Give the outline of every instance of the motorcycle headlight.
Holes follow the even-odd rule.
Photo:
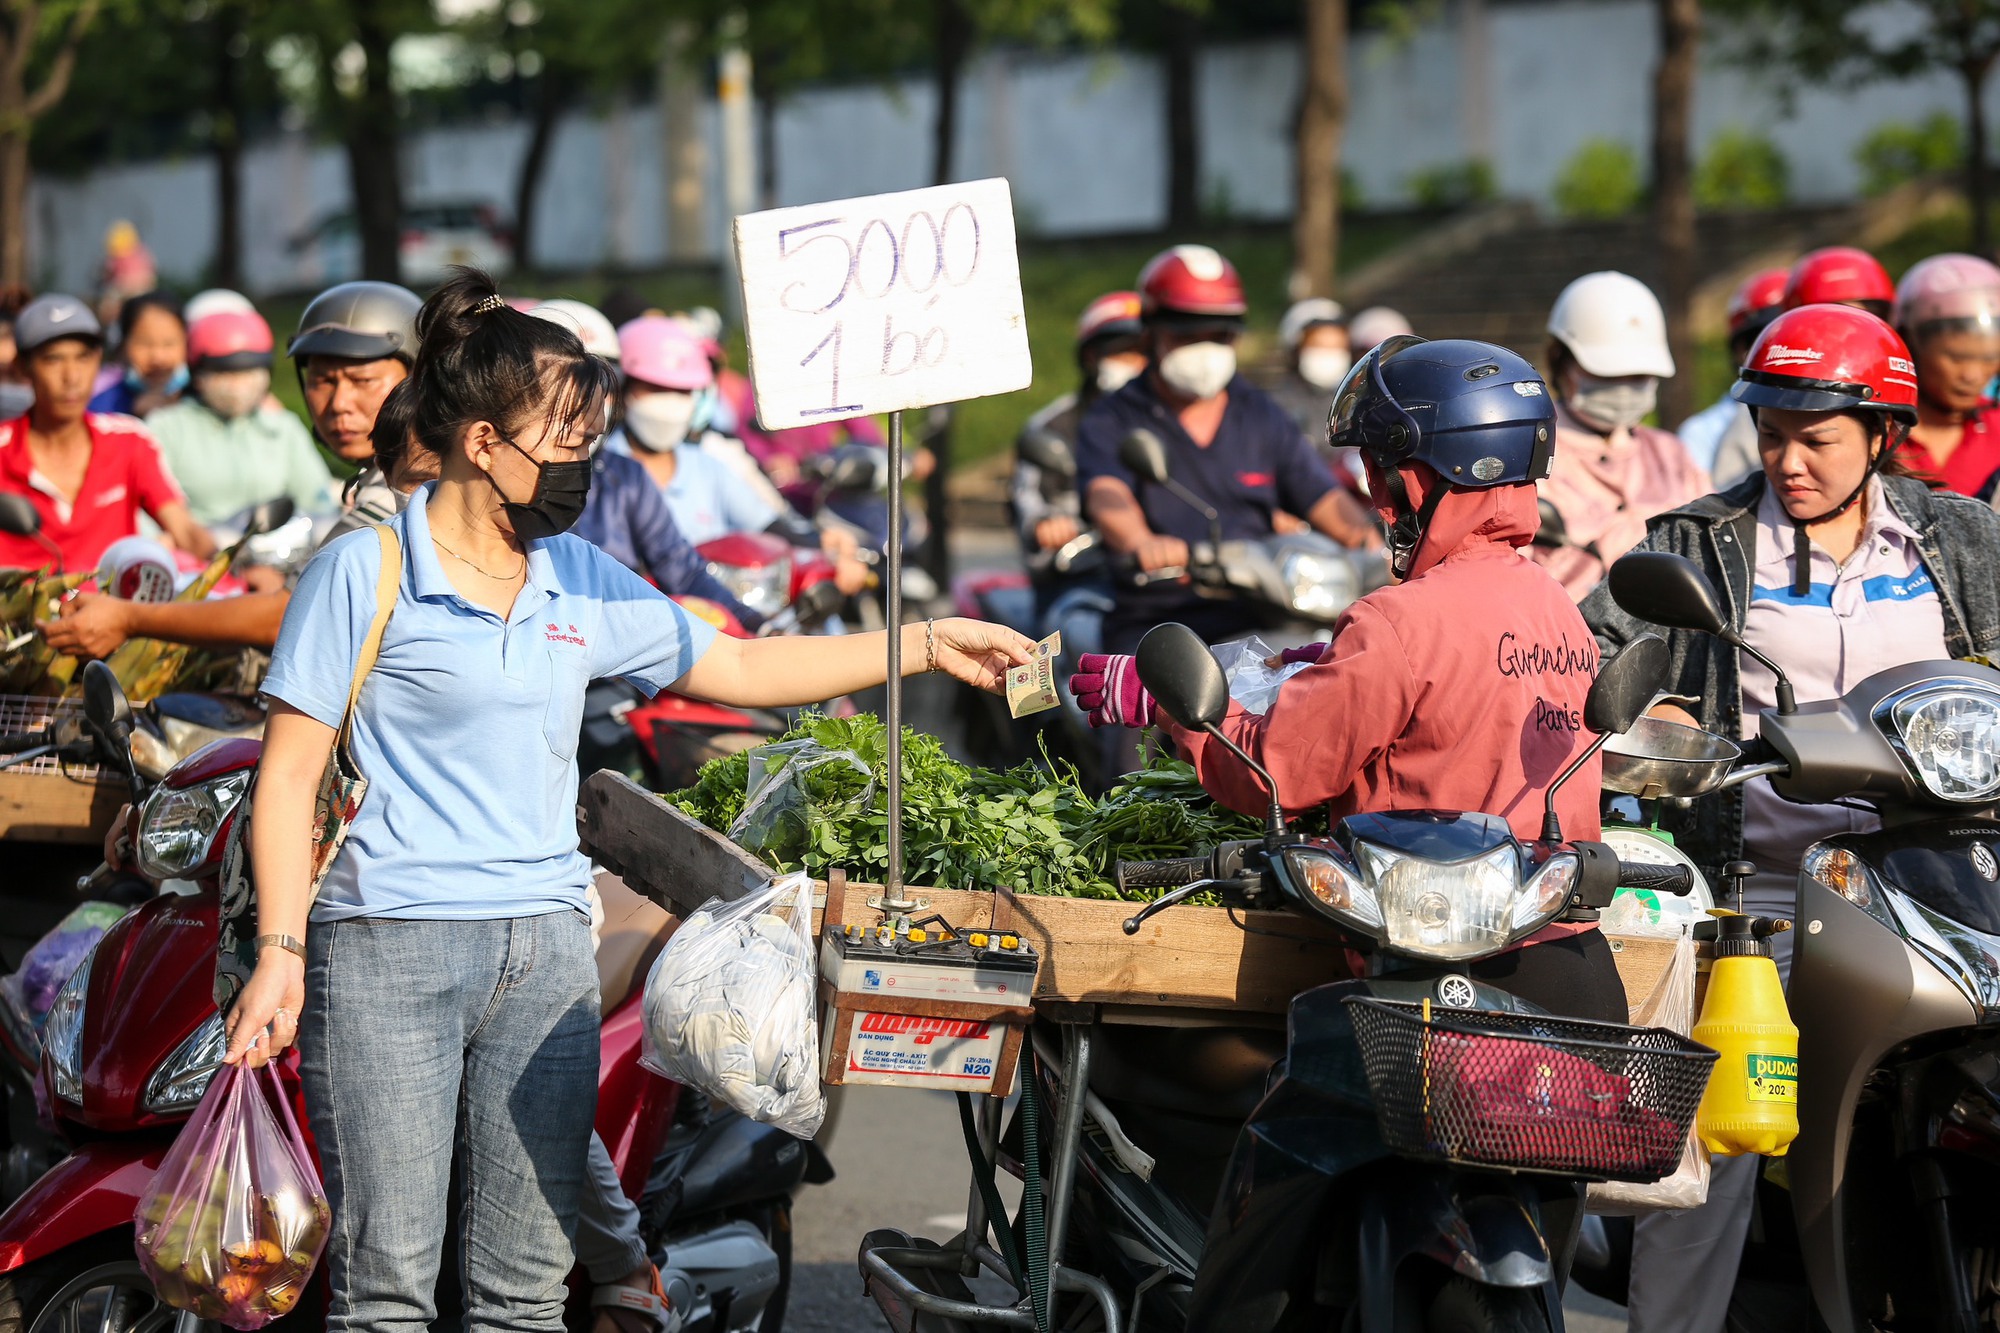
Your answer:
[[[220,1065],[227,1047],[222,1016],[218,1012],[206,1020],[166,1058],[148,1081],[143,1098],[144,1109],[156,1114],[169,1114],[190,1109],[200,1101],[213,1075]]]
[[[1372,888],[1363,883],[1343,859],[1325,850],[1308,847],[1290,847],[1282,854],[1294,880],[1319,905],[1345,923],[1378,934],[1384,924],[1380,905]]]
[[[75,1105],[81,1105],[81,1058],[85,1002],[95,953],[94,946],[56,995],[45,1020],[42,1032],[43,1052],[49,1062],[56,1097]]]
[[[1561,910],[1577,872],[1577,858],[1569,852],[1550,857],[1526,884],[1522,884],[1519,852],[1512,846],[1502,846],[1476,858],[1450,863],[1434,862],[1361,842],[1356,846],[1365,881],[1374,889],[1384,919],[1383,944],[1399,953],[1453,962],[1490,955],[1537,929]]]
[[[1888,708],[1887,722],[1908,764],[1931,794],[1941,800],[1984,805],[2000,794],[2000,697],[1988,692],[1951,687],[1918,691],[1895,700]]]
[[[744,605],[767,617],[782,609],[789,603],[792,568],[791,557],[785,557],[769,564],[758,566],[742,566],[713,561],[707,563],[708,571]]]
[[[241,770],[207,782],[184,788],[157,787],[141,808],[135,849],[139,870],[156,879],[180,878],[203,863],[216,831],[241,798],[250,781],[251,771]]]
[[[1343,557],[1309,551],[1294,551],[1284,557],[1280,565],[1280,577],[1289,598],[1292,610],[1301,615],[1331,620],[1358,596],[1358,583],[1351,563]]]

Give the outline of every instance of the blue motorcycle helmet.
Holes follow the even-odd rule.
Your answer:
[[[1451,488],[1480,489],[1537,482],[1549,475],[1554,449],[1555,409],[1544,381],[1528,361],[1503,347],[1473,340],[1427,340],[1410,334],[1387,339],[1357,361],[1341,384],[1329,414],[1328,441],[1335,447],[1355,447],[1378,468],[1394,515],[1388,541],[1396,577],[1404,577],[1440,501]],[[1412,504],[1397,468],[1411,461],[1425,464],[1449,485],[1432,489],[1421,508]]]

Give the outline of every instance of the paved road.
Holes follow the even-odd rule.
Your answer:
[[[839,1177],[827,1186],[806,1188],[796,1205],[794,1246],[797,1269],[787,1333],[871,1333],[886,1327],[870,1298],[863,1297],[854,1254],[861,1236],[873,1227],[892,1226],[941,1241],[961,1230],[970,1178],[956,1108],[949,1095],[873,1088],[847,1089],[831,1153]],[[1624,1310],[1577,1291],[1567,1303],[1570,1333],[1625,1333]],[[1003,1176],[1002,1185],[1010,1209],[1018,1200],[1018,1184]]]

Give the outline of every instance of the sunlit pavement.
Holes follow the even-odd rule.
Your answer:
[[[847,1089],[830,1153],[838,1175],[831,1185],[802,1189],[795,1211],[795,1288],[785,1326],[789,1333],[849,1333],[887,1328],[871,1300],[862,1294],[855,1256],[860,1237],[869,1229],[892,1225],[942,1242],[962,1228],[970,1176],[956,1108],[948,1095],[864,1087]],[[1575,1291],[1566,1304],[1570,1333],[1623,1333],[1626,1323],[1624,1309]],[[1018,1199],[1018,1184],[1003,1174],[1001,1182],[1010,1209]]]

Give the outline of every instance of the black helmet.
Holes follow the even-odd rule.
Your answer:
[[[1396,518],[1388,537],[1397,574],[1403,577],[1442,496],[1454,487],[1479,489],[1536,482],[1548,476],[1553,457],[1555,413],[1544,381],[1527,361],[1501,346],[1469,340],[1429,340],[1402,334],[1375,346],[1356,363],[1341,384],[1329,414],[1328,435],[1331,445],[1356,447],[1381,471]],[[1407,462],[1424,463],[1449,485],[1433,488],[1420,511],[1411,504],[1397,468]]]
[[[415,293],[394,283],[362,280],[338,284],[315,296],[301,315],[299,329],[287,345],[288,354],[300,364],[310,355],[322,355],[359,360],[373,360],[394,357],[412,364],[418,347],[414,321],[423,301]]]

